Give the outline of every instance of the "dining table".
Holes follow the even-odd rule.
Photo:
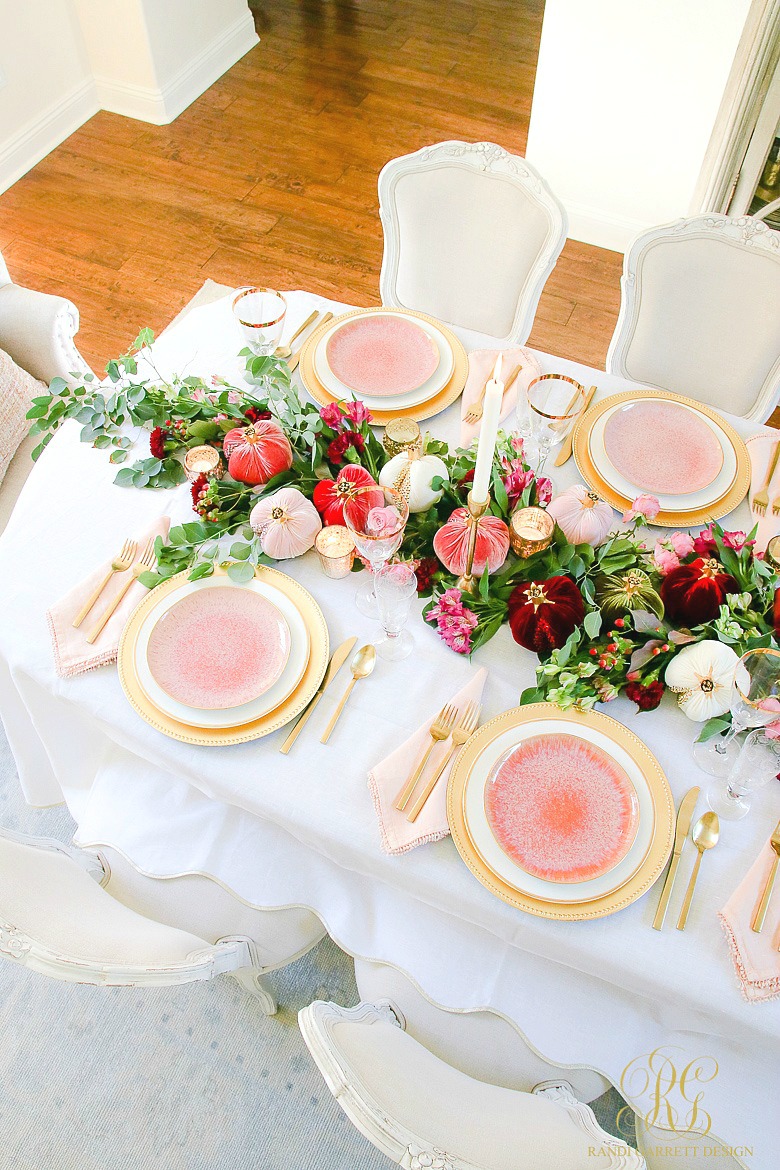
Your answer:
[[[705,860],[687,929],[651,929],[661,883],[616,914],[588,921],[562,922],[525,913],[497,898],[472,875],[449,838],[395,856],[384,852],[367,780],[368,772],[464,686],[478,667],[487,668],[482,720],[517,705],[521,692],[534,683],[537,657],[516,644],[507,625],[469,658],[451,652],[414,606],[410,624],[415,650],[404,662],[379,661],[372,677],[358,686],[327,745],[319,742],[342,690],[329,688],[289,754],[279,752],[287,731],[228,747],[190,745],[167,737],[142,720],[125,697],[115,665],[63,679],[56,671],[46,610],[131,535],[165,514],[174,524],[193,518],[189,486],[145,491],[116,485],[106,453],[80,441],[78,422],[63,424],[32,470],[0,542],[0,707],[26,801],[37,808],[65,802],[78,826],[76,841],[86,847],[113,846],[146,874],[163,877],[190,872],[211,875],[250,903],[264,907],[305,906],[316,912],[334,941],[352,955],[397,966],[437,1005],[458,1010],[490,1009],[509,1019],[538,1053],[555,1065],[584,1065],[603,1073],[641,1113],[649,1109],[640,1089],[622,1076],[631,1064],[660,1049],[673,1053],[677,1069],[715,1061],[718,1072],[700,1087],[711,1130],[749,1170],[768,1170],[777,1163],[777,1091],[780,1084],[780,1001],[749,1003],[743,999],[718,913],[750,867],[780,817],[780,784],[758,791],[749,817],[723,825],[720,842]],[[225,295],[182,316],[153,343],[154,367],[164,376],[218,376],[244,386],[240,336]],[[601,709],[636,733],[658,757],[677,804],[692,785],[710,782],[691,755],[698,730],[667,692],[658,710],[641,713],[622,696]],[[331,649],[355,634],[359,644],[375,640],[378,627],[354,606],[355,577],[329,579],[312,552],[279,565],[314,595],[327,621]],[[597,387],[596,399],[636,388],[617,376],[545,353],[536,353],[541,368]],[[290,331],[315,308],[339,313],[352,307],[301,290],[286,294]],[[422,426],[454,447],[460,442],[459,401]],[[560,467],[548,466],[556,492],[580,481],[573,458]],[[747,532],[753,525],[747,499],[722,523]],[[495,339],[455,328],[466,349],[502,347]],[[723,416],[744,439],[763,430],[759,424]],[[688,873],[694,851],[689,844],[678,885]]]

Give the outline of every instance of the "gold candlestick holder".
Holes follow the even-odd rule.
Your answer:
[[[474,500],[472,493],[469,493],[467,500],[469,535],[467,550],[466,572],[457,581],[457,588],[462,591],[474,595],[478,593],[478,580],[473,574],[473,568],[479,524],[481,519],[487,512],[490,502],[489,494],[485,501],[479,502]]]

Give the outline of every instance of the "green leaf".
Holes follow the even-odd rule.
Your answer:
[[[228,564],[227,573],[231,580],[239,584],[245,584],[252,580],[255,574],[254,566],[246,562],[236,562]]]
[[[489,566],[486,564],[482,575],[479,581],[479,595],[484,601],[488,601],[490,585],[489,582]]]
[[[150,571],[142,572],[137,580],[148,589],[152,589],[164,581],[166,578],[158,573]]]
[[[27,411],[26,418],[31,419],[39,419],[45,417],[48,412],[48,403],[44,404],[34,405]]]
[[[538,687],[531,687],[524,689],[520,696],[519,702],[519,706],[540,702],[544,700],[544,694]]]
[[[230,555],[239,561],[244,561],[248,560],[252,551],[252,545],[250,544],[234,543],[230,549]]]
[[[119,470],[114,480],[114,483],[120,486],[128,486],[133,483],[135,473],[133,469],[129,467]],[[113,459],[113,454],[111,458]]]
[[[583,626],[586,634],[592,639],[597,637],[600,631],[602,618],[600,609],[593,609],[586,614],[583,622]]]
[[[207,561],[200,561],[192,569],[189,575],[189,580],[198,580],[214,574],[214,567],[212,563]]]
[[[705,742],[726,731],[731,725],[730,720],[719,717],[714,717],[705,722],[698,737],[697,742]]]
[[[104,449],[111,446],[111,436],[104,434],[97,436],[94,443],[95,449]]]
[[[52,395],[61,395],[68,390],[68,384],[64,378],[57,376],[50,381],[49,388]]]

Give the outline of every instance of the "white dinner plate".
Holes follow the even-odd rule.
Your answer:
[[[333,373],[328,365],[326,352],[329,339],[338,329],[354,322],[355,318],[335,322],[324,334],[317,344],[313,357],[315,373],[326,390],[339,399],[358,399],[377,409],[386,410],[416,406],[427,401],[442,390],[451,379],[454,368],[454,357],[450,346],[443,334],[432,324],[417,317],[397,313],[373,314],[373,316],[400,316],[422,329],[435,344],[439,353],[439,363],[431,377],[419,387],[407,393],[389,396],[371,396],[355,392],[344,385]]]
[[[662,511],[679,512],[704,508],[719,501],[733,484],[738,468],[737,456],[733,446],[725,432],[708,416],[685,404],[679,403],[682,409],[690,410],[709,427],[717,439],[723,453],[723,462],[720,472],[712,482],[704,488],[691,493],[672,495],[657,495]],[[598,418],[591,429],[589,437],[589,451],[595,468],[609,486],[630,502],[647,490],[629,482],[612,464],[606,450],[604,437],[606,425],[615,412],[625,409],[626,402],[618,402]]]
[[[628,752],[598,729],[584,726],[573,727],[571,723],[551,717],[512,728],[488,744],[474,765],[466,783],[463,798],[463,809],[467,830],[475,848],[487,865],[503,880],[520,892],[536,898],[560,903],[575,904],[601,897],[621,887],[634,876],[647,854],[653,839],[655,816],[653,799],[645,776]],[[562,883],[552,882],[529,874],[507,856],[496,841],[485,812],[486,786],[495,764],[522,741],[533,735],[561,734],[580,738],[600,748],[624,770],[635,788],[639,804],[639,822],[633,842],[625,856],[609,871],[596,877],[576,883]]]
[[[226,576],[221,575],[185,583],[182,588],[162,599],[160,604],[152,608],[139,632],[135,648],[135,667],[139,681],[148,698],[163,712],[173,718],[201,728],[237,727],[254,720],[273,710],[291,694],[302,678],[309,659],[310,649],[309,635],[304,619],[291,599],[264,581],[255,578],[244,586],[234,583]],[[208,710],[190,707],[169,696],[156,682],[147,663],[147,649],[152,631],[157,621],[186,595],[200,590],[226,586],[236,588],[249,588],[271,601],[278,609],[287,622],[290,632],[291,647],[287,662],[279,678],[264,694],[241,706],[226,709]]]

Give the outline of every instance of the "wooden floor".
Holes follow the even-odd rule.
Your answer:
[[[124,349],[143,324],[159,331],[209,277],[227,283],[261,282],[281,288],[302,287],[364,306],[377,304],[382,245],[376,194],[377,174],[387,159],[442,139],[492,140],[521,155],[525,150],[544,0],[312,0],[252,0],[261,43],[171,125],[158,127],[100,112],[0,198],[0,247],[16,282],[71,297],[81,310],[80,348],[96,369]],[[569,241],[542,297],[530,342],[537,347],[602,367],[618,311],[621,255]]]

